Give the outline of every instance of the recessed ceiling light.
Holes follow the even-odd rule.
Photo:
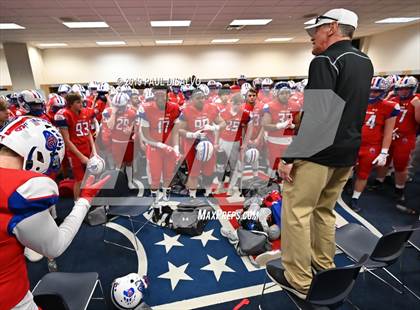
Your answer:
[[[235,19],[229,24],[232,26],[239,26],[243,25],[247,26],[248,25],[266,25],[272,21],[272,19]]]
[[[305,22],[304,24],[309,25],[315,24],[316,23],[316,19],[314,18],[312,19],[311,19]]]
[[[15,23],[0,23],[0,30],[5,30],[20,29],[24,29],[26,28],[22,26]]]
[[[170,21],[151,21],[150,23],[152,27],[189,27],[191,23],[191,21],[189,20],[174,20]]]
[[[183,42],[183,40],[156,40],[155,43],[158,44],[182,44]]]
[[[285,42],[289,41],[293,39],[292,37],[279,37],[275,38],[269,38],[264,41],[266,42]]]
[[[214,39],[210,42],[213,43],[235,43],[239,41],[239,39]]]
[[[100,22],[63,22],[63,26],[64,25],[69,28],[108,28],[109,26],[106,22],[102,22],[102,21]]]
[[[376,23],[406,23],[418,20],[420,19],[420,17],[396,17],[394,18],[387,18],[380,20],[374,22]]]
[[[66,43],[41,43],[37,45],[40,47],[61,47],[68,46],[68,44]]]
[[[124,41],[96,41],[96,44],[100,46],[113,46],[122,45],[126,45],[126,42]]]

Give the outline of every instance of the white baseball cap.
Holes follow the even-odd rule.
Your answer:
[[[337,9],[333,9],[328,11],[322,15],[318,16],[316,19],[315,24],[304,27],[310,35],[313,34],[314,29],[322,25],[331,23],[335,21],[339,24],[348,25],[352,26],[356,29],[358,25],[358,18],[357,14],[352,11],[341,8]]]

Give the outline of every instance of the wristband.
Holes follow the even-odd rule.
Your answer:
[[[186,138],[192,139],[195,138],[195,133],[193,132],[187,132],[186,134]]]
[[[385,154],[388,155],[388,150],[390,149],[386,148],[382,148],[381,150],[381,154]]]

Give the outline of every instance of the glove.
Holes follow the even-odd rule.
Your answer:
[[[213,132],[217,130],[219,130],[220,126],[216,125],[210,125],[206,124],[203,129],[205,131],[213,131]]]
[[[159,148],[167,152],[172,152],[173,150],[174,149],[170,146],[164,143],[160,142],[159,142],[155,145]]]
[[[379,166],[385,166],[387,160],[388,154],[388,150],[384,150],[384,148],[379,155],[372,161],[372,164]]]
[[[90,204],[99,191],[103,188],[104,184],[110,179],[109,175],[98,181],[98,182],[94,183],[94,176],[90,175],[87,179],[85,183],[82,187],[81,189],[80,198],[82,198],[86,199],[89,203]]]
[[[286,121],[282,122],[278,122],[276,125],[276,128],[279,129],[284,129],[289,127],[290,121]]]
[[[395,140],[399,138],[400,137],[398,133],[397,134],[398,128],[395,128],[392,133],[392,140]]]
[[[186,133],[186,137],[192,139],[204,139],[206,136],[205,132],[204,134],[200,129],[199,131],[193,132],[188,132]]]

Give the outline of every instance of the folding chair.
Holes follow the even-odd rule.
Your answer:
[[[357,309],[348,299],[348,297],[353,287],[362,265],[367,261],[369,255],[364,255],[359,262],[354,265],[343,267],[334,268],[326,270],[320,271],[314,275],[312,282],[305,300],[299,298],[291,292],[284,290],[294,303],[298,309],[333,309],[337,308],[346,302],[350,304]],[[267,276],[274,282],[276,283],[276,274],[285,271],[280,259],[277,259],[267,263],[266,271],[266,275],[260,300],[259,309],[262,309],[261,304],[263,296],[265,290],[278,284],[276,284],[266,288],[266,284]]]
[[[354,261],[358,261],[365,253],[369,253],[369,259],[364,265],[364,269],[369,273],[401,294],[404,293],[373,272],[377,269],[382,269],[400,284],[404,288],[420,301],[420,297],[409,288],[387,269],[399,259],[404,250],[406,243],[414,231],[413,227],[398,228],[397,230],[386,234],[379,238],[362,225],[351,223],[341,227],[336,230],[336,241],[337,247],[345,253],[348,257]]]
[[[101,282],[98,273],[94,272],[78,273],[71,273],[56,272],[46,274],[36,285],[32,292],[36,304],[44,310],[79,310],[87,308],[91,300],[103,300],[106,308],[106,302]],[[92,297],[98,284],[101,292],[101,297]]]
[[[143,222],[132,219],[135,218],[147,211],[154,202],[154,198],[150,197],[128,197],[125,199],[125,203],[132,205],[125,205],[109,206],[106,211],[107,215],[117,217],[124,217],[128,219],[130,224],[131,231],[133,235],[135,242],[135,248],[130,247],[114,242],[110,241],[106,239],[107,224],[104,224],[104,237],[103,241],[106,243],[115,245],[129,250],[136,251],[138,250],[138,245],[136,236],[148,223],[147,219]],[[136,231],[134,226],[134,222],[143,224]]]

